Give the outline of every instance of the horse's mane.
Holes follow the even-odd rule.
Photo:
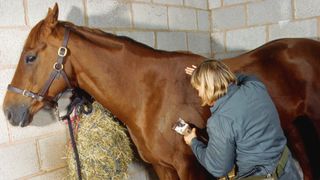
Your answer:
[[[119,48],[125,45],[133,45],[140,48],[144,49],[148,49],[148,50],[161,52],[161,50],[157,50],[151,47],[125,36],[120,36],[105,32],[99,29],[86,27],[84,26],[77,26],[69,22],[60,22],[60,25],[70,28],[74,32],[75,32],[82,37],[97,45],[102,46],[109,48],[111,47],[115,48]]]
[[[59,21],[57,25],[55,30],[52,32],[54,36],[58,36],[58,29],[67,27],[71,29],[73,33],[75,33],[82,38],[87,40],[92,43],[101,47],[113,49],[122,49],[123,47],[132,48],[134,47],[134,49],[138,48],[142,51],[149,51],[149,52],[161,54],[165,56],[172,56],[170,57],[185,55],[189,55],[194,54],[190,52],[186,51],[168,51],[155,49],[149,46],[139,42],[129,37],[116,35],[106,32],[96,28],[91,28],[83,26],[77,26],[70,22],[64,21]],[[29,34],[28,38],[26,42],[25,47],[32,48],[41,40],[41,35],[43,28],[44,24],[44,20],[42,20],[34,26]],[[134,51],[131,52],[135,53]]]
[[[148,51],[154,53],[160,54],[166,56],[170,56],[172,57],[184,55],[188,56],[192,55],[199,56],[189,51],[170,51],[155,49],[149,46],[139,42],[129,37],[116,35],[103,31],[99,29],[86,27],[84,26],[79,26],[75,25],[72,23],[64,21],[59,21],[60,26],[71,28],[73,32],[77,33],[79,35],[83,38],[94,44],[102,47],[109,48],[120,49],[125,46],[130,48],[134,47],[135,49],[138,48],[142,51]],[[132,51],[133,54],[136,51]]]

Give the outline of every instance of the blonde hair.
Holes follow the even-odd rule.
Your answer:
[[[193,71],[191,78],[191,83],[194,88],[198,90],[200,98],[202,99],[202,106],[208,105],[212,105],[215,101],[226,94],[228,86],[232,83],[236,83],[236,78],[234,74],[226,65],[219,61],[215,60],[207,60],[203,62]]]

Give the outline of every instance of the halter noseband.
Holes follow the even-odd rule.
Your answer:
[[[49,89],[55,79],[62,75],[69,88],[72,88],[71,84],[64,70],[63,71],[64,65],[63,67],[64,62],[64,58],[67,54],[67,45],[69,37],[70,31],[70,29],[66,27],[63,41],[62,45],[58,50],[58,54],[57,61],[53,66],[53,70],[51,73],[49,78],[45,83],[43,87],[39,93],[35,93],[31,91],[25,89],[21,89],[17,87],[15,87],[9,84],[7,88],[7,90],[24,96],[29,97],[38,101],[43,101],[45,98],[45,96]]]

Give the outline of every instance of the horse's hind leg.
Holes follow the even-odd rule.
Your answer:
[[[179,178],[177,172],[173,169],[169,168],[159,165],[153,165],[155,164],[152,165],[157,174],[159,178],[159,180],[179,180]]]
[[[309,161],[309,165],[311,166],[310,170],[312,171],[313,178],[316,179],[320,179],[320,168],[319,164],[320,160],[320,153],[319,155],[320,149],[320,142],[319,135],[317,130],[320,119],[310,119],[310,118],[306,116],[302,116],[298,118],[297,118],[294,123],[298,130],[302,139],[304,140],[304,145],[306,153],[307,158],[308,157]]]
[[[311,168],[314,179],[320,179],[320,165],[319,167],[320,158],[320,110],[319,112],[320,98],[319,94],[320,86],[319,88],[313,90],[313,91],[309,92],[311,98],[310,98],[306,101],[307,103],[307,108],[305,113],[306,115],[301,118],[301,120],[297,119],[294,124],[298,126],[296,127],[300,127],[299,130],[302,137],[305,141],[305,145],[308,157],[309,157],[310,161]]]
[[[299,129],[292,125],[291,126],[286,128],[286,133],[288,141],[288,144],[291,151],[297,160],[298,160],[301,167],[303,171],[304,177],[305,180],[313,180],[312,175],[310,164],[310,159],[308,158],[306,149],[305,145],[304,140],[300,134]]]
[[[310,98],[309,97],[306,101],[306,114],[310,119],[312,121],[315,128],[317,132],[318,136],[319,139],[320,137],[320,113],[319,109],[320,103],[320,98],[319,94],[320,90],[320,86],[319,88],[313,90],[308,93]]]

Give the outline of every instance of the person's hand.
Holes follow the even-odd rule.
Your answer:
[[[192,75],[193,71],[198,67],[194,65],[190,66],[192,67],[186,67],[185,69],[185,73],[189,75]]]
[[[193,128],[190,133],[184,135],[184,139],[186,144],[190,146],[191,146],[191,143],[192,139],[197,137],[196,134],[196,128]]]

